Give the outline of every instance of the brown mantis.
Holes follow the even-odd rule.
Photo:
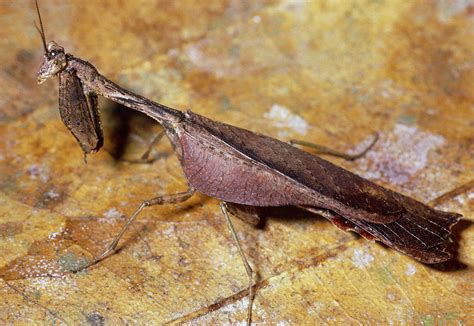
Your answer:
[[[438,211],[406,196],[384,188],[292,145],[246,130],[209,119],[189,111],[182,112],[160,104],[122,88],[102,75],[91,64],[65,52],[63,48],[54,42],[46,43],[41,17],[37,7],[44,50],[44,61],[38,73],[38,82],[42,83],[49,78],[58,76],[60,89],[59,106],[62,119],[79,143],[85,155],[99,150],[104,143],[97,104],[97,96],[102,96],[129,108],[145,113],[161,124],[179,159],[187,181],[188,189],[179,193],[157,197],[143,202],[129,218],[119,233],[105,250],[82,268],[93,265],[114,252],[120,239],[128,227],[146,206],[184,202],[197,191],[220,200],[220,206],[244,264],[249,279],[248,290],[249,301],[247,322],[250,323],[253,296],[253,271],[244,254],[228,213],[231,212],[248,223],[257,224],[260,219],[256,207],[296,206],[323,215],[341,229],[354,231],[371,240],[377,240],[418,260],[427,263],[438,263],[448,259],[453,255],[447,250],[451,235],[451,228],[460,218],[460,214]],[[345,157],[336,152],[329,153]]]

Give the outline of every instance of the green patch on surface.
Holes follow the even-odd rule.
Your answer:
[[[238,45],[232,45],[228,50],[228,54],[231,59],[235,60],[239,58],[240,56],[240,46]]]
[[[41,292],[37,290],[33,292],[32,295],[34,299],[38,301],[41,297]]]
[[[422,317],[422,324],[425,326],[430,326],[435,325],[435,320],[433,316],[431,315],[427,315]]]
[[[231,109],[231,103],[230,99],[226,96],[225,95],[220,98],[220,111],[222,112],[229,111],[227,110]]]
[[[84,257],[77,257],[74,253],[70,252],[68,252],[58,258],[58,262],[60,266],[63,271],[74,272],[79,271],[81,272],[87,270],[85,269],[81,269],[84,267],[88,264],[88,260]]]
[[[403,114],[397,117],[397,122],[406,125],[413,125],[417,119],[412,115]]]
[[[459,319],[459,313],[457,312],[448,312],[446,315],[446,321],[455,321]]]
[[[383,267],[381,268],[377,269],[377,275],[380,280],[383,284],[392,284],[395,282],[391,273],[387,268]]]

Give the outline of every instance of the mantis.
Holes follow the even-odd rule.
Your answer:
[[[221,209],[248,276],[248,303],[247,324],[251,323],[254,278],[255,274],[246,257],[232,223],[230,213],[253,225],[258,224],[261,218],[258,211],[259,207],[295,206],[324,216],[340,229],[353,231],[370,240],[376,240],[419,261],[430,264],[445,261],[453,256],[448,249],[451,238],[451,228],[461,219],[459,214],[436,210],[416,200],[380,186],[314,155],[300,149],[293,145],[314,146],[307,143],[295,141],[291,144],[224,123],[215,121],[190,111],[183,112],[155,102],[125,89],[104,76],[91,64],[66,52],[63,47],[52,41],[47,43],[39,9],[36,3],[40,26],[39,30],[44,48],[44,60],[36,77],[40,84],[51,78],[59,77],[59,109],[62,120],[81,146],[85,159],[89,153],[97,152],[103,146],[103,135],[96,97],[101,96],[129,108],[146,114],[162,126],[182,166],[188,187],[182,192],[164,195],[146,200],[133,212],[109,246],[81,269],[94,265],[114,252],[121,238],[143,209],[155,205],[173,204],[186,201],[198,192],[219,200]],[[317,146],[320,152],[350,159],[355,158]]]

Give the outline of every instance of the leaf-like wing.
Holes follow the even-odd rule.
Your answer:
[[[387,224],[373,223],[363,220],[346,218],[332,212],[310,207],[303,207],[309,211],[322,215],[328,219],[339,228],[346,231],[353,231],[361,235],[368,240],[377,240],[424,263],[438,263],[450,259],[452,254],[449,249],[451,229],[456,222],[460,219],[461,215],[453,213],[438,211],[411,199],[407,197],[407,208],[398,220]]]
[[[210,120],[201,116],[188,112],[179,136],[181,148],[181,163],[189,183],[197,190],[230,203],[252,206],[285,206],[290,205],[301,206],[311,209],[322,208],[332,213],[328,218],[340,228],[353,230],[367,238],[378,240],[423,262],[432,263],[446,260],[452,255],[446,251],[451,235],[450,229],[460,218],[459,214],[437,211],[418,201],[375,184],[329,162],[280,141],[239,128]]]
[[[182,164],[189,181],[199,190],[209,195],[230,202],[255,206],[272,206],[301,205],[323,207],[334,211],[341,215],[362,219],[376,223],[387,223],[397,220],[403,210],[402,198],[396,193],[373,183],[329,162],[284,142],[243,129],[217,122],[190,112],[186,118],[192,121],[184,126],[185,131],[180,137],[183,154]]]

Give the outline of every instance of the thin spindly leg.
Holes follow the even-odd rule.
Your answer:
[[[150,163],[154,162],[157,158],[158,157],[150,157],[150,154],[154,147],[158,144],[165,134],[166,133],[162,130],[157,134],[144,153],[139,159],[128,159],[122,158],[119,160],[131,163],[137,163],[139,164]]]
[[[227,207],[225,202],[221,202],[220,206],[227,223],[230,232],[237,247],[245,268],[249,279],[248,292],[249,292],[248,296],[249,300],[248,306],[247,325],[251,325],[252,309],[254,297],[253,288],[253,280],[254,272],[251,267],[247,260],[245,255],[241,247],[240,242],[237,235],[230,218],[228,212]]]
[[[150,161],[150,154],[152,150],[160,141],[165,134],[164,130],[161,130],[153,140],[150,144],[146,152],[141,156],[141,160],[145,161],[146,162]]]
[[[76,271],[81,270],[93,265],[102,260],[114,252],[116,248],[119,241],[130,225],[144,208],[149,207],[155,205],[159,205],[177,203],[183,202],[190,198],[194,194],[194,189],[190,188],[187,191],[170,195],[165,195],[148,200],[145,200],[135,211],[125,223],[120,231],[106,249],[92,260],[85,265],[79,267]]]
[[[359,158],[365,155],[373,146],[377,141],[379,137],[378,133],[375,132],[373,140],[369,146],[359,153],[355,154],[349,154],[337,151],[324,146],[319,145],[304,141],[300,140],[291,140],[288,142],[292,145],[300,145],[309,147],[315,149],[317,153],[329,155],[342,158],[351,161]]]

